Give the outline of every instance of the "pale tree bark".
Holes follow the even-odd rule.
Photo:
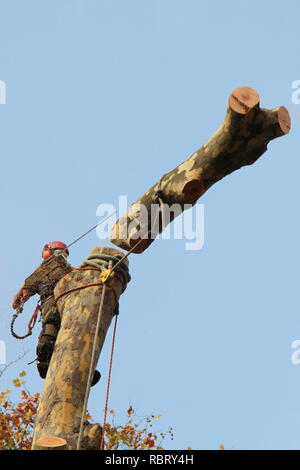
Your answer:
[[[163,217],[157,208],[159,204],[167,207],[178,205],[182,211],[191,206],[215,183],[227,175],[243,166],[253,164],[267,149],[267,144],[272,140],[290,132],[290,120],[288,112],[283,106],[269,110],[260,108],[259,96],[255,90],[247,87],[237,88],[230,96],[227,113],[223,123],[211,138],[197,151],[179,166],[165,175],[133,204],[125,215],[114,225],[110,240],[116,245],[128,251],[133,248],[133,252],[140,253],[150,246],[154,238],[143,239],[150,229],[154,237],[163,229]],[[92,345],[103,288],[99,283],[99,271],[93,268],[93,261],[89,269],[73,271],[60,280],[55,289],[55,296],[62,320],[38,409],[33,442],[33,449],[76,449],[86,387],[92,352]],[[92,368],[94,372],[104,341],[108,329],[115,312],[119,297],[126,287],[128,280],[125,270],[120,268],[110,280],[105,291],[103,314],[101,318],[95,358]],[[81,448],[86,449],[99,449],[102,431],[100,424],[92,425],[86,422]],[[104,255],[122,257],[123,253],[114,249],[97,247],[92,252],[95,256]],[[170,222],[179,214],[171,211]],[[146,209],[146,217],[140,217],[142,208]],[[153,204],[155,217],[150,212]]]
[[[45,448],[49,449],[59,448],[76,449],[92,353],[92,347],[103,288],[100,278],[101,271],[94,267],[98,256],[114,257],[119,260],[124,254],[116,249],[103,247],[96,247],[92,251],[84,268],[70,272],[58,282],[54,292],[62,319],[61,325],[55,345],[38,408],[32,448],[37,449]],[[95,359],[92,365],[92,372],[94,373],[110,323],[116,312],[119,298],[130,279],[128,272],[128,263],[127,258],[112,274],[106,284],[102,315],[100,321],[99,333],[97,338]],[[81,445],[81,449],[99,449],[102,431],[100,424],[89,424],[85,418],[83,438]]]
[[[111,242],[123,249],[137,253],[141,253],[150,246],[157,234],[161,232],[163,228],[185,209],[194,205],[197,201],[212,185],[234,171],[244,166],[253,164],[267,149],[267,145],[271,140],[284,135],[290,131],[290,119],[288,111],[283,106],[269,110],[260,108],[259,102],[260,98],[256,91],[248,87],[242,87],[233,91],[229,98],[227,113],[222,125],[205,144],[183,163],[165,175],[133,204],[129,208],[128,212],[119,219],[113,227],[111,233]],[[163,205],[163,209],[173,207],[174,211],[169,213],[170,217],[164,224],[160,212],[158,217],[154,216],[159,208],[158,202]],[[150,229],[153,234],[147,234]]]

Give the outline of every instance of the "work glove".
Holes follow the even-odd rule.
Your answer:
[[[22,288],[15,294],[12,305],[13,309],[16,309],[21,306],[20,305],[24,303],[30,298],[32,294],[30,290],[24,286],[22,286]]]

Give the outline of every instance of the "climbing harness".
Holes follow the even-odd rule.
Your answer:
[[[35,325],[37,318],[39,312],[41,308],[40,301],[38,301],[38,302],[35,309],[33,314],[28,324],[28,330],[26,334],[22,336],[17,335],[14,330],[14,324],[17,318],[23,311],[24,303],[23,303],[16,309],[16,313],[13,315],[10,327],[11,334],[17,339],[24,339],[32,334],[32,331]]]

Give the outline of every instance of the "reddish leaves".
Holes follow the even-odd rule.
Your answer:
[[[154,421],[163,415],[152,415],[142,418],[136,416],[133,408],[131,406],[127,411],[127,417],[125,425],[114,426],[114,423],[110,424],[106,424],[105,443],[105,449],[110,450],[117,450],[115,449],[123,450],[127,449],[132,450],[160,450],[164,448],[160,446],[162,442],[168,435],[173,439],[172,427],[167,432],[161,433],[163,432],[157,433],[149,432],[153,425]],[[115,414],[114,410],[111,410],[111,414]]]
[[[39,400],[39,393],[31,396],[29,392],[20,388],[26,382],[20,379],[27,373],[21,372],[18,378],[12,381],[15,387],[20,389],[20,403],[14,404],[11,399],[11,391],[0,392],[0,450],[6,449],[17,450],[30,450],[32,442],[34,424]],[[161,414],[156,415],[152,414],[141,418],[136,415],[134,410],[131,405],[127,411],[126,421],[124,425],[106,424],[105,449],[108,450],[123,449],[138,450],[162,450],[161,444],[167,435],[173,439],[172,427],[166,432],[155,433],[152,431],[154,422],[162,416]],[[111,409],[110,413],[114,422],[116,412]],[[87,414],[87,419],[92,418]]]
[[[32,435],[39,397],[39,393],[32,396],[27,392],[23,390],[21,392],[21,401],[16,405],[11,401],[10,395],[11,391],[9,389],[8,391],[0,393],[0,449],[25,450],[31,449]],[[20,382],[18,378],[12,383],[17,387],[25,383],[24,381]],[[23,377],[25,373],[21,372],[18,377]]]

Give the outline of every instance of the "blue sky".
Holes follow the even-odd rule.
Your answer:
[[[34,359],[39,323],[32,338],[20,342],[10,337],[11,299],[23,280],[39,265],[42,244],[53,239],[71,241],[98,221],[95,209],[102,202],[117,204],[119,195],[126,195],[132,203],[165,173],[187,158],[209,138],[224,119],[229,93],[238,86],[251,86],[260,93],[262,107],[287,106],[292,118],[292,133],[270,143],[268,151],[256,164],[233,173],[212,187],[199,202],[205,205],[205,242],[201,251],[185,251],[185,240],[158,240],[142,255],[130,256],[131,282],[121,300],[110,404],[121,415],[131,404],[139,414],[163,413],[157,429],[174,428],[175,440],[166,444],[167,448],[215,449],[221,444],[230,449],[300,449],[300,366],[291,363],[292,342],[300,338],[299,294],[299,128],[300,106],[292,103],[292,81],[300,80],[299,59],[299,1],[292,0],[284,2],[264,1],[128,0],[84,0],[20,1],[0,1],[0,79],[6,83],[6,105],[0,105],[1,139],[1,254],[0,339],[6,343],[7,363],[13,360],[24,350],[30,350],[25,358],[9,368],[1,380],[1,390],[8,388],[20,370],[27,370],[27,385],[33,393],[43,388],[34,366],[26,363]],[[110,330],[98,367],[104,380],[92,390],[88,408],[97,421],[102,421],[111,336]],[[78,266],[94,246],[103,244],[94,232],[72,248],[70,262]],[[18,327],[25,326],[35,304],[31,300]]]

